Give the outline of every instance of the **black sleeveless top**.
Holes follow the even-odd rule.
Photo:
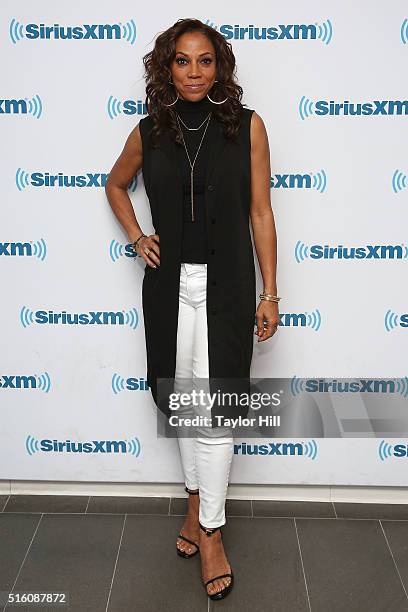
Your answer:
[[[183,144],[176,144],[177,158],[183,177],[183,213],[182,262],[195,263],[207,263],[207,241],[205,215],[205,204],[204,199],[206,176],[210,138],[208,127],[194,164],[193,189],[194,221],[192,220],[191,201],[191,167]],[[213,108],[213,104],[205,97],[197,102],[185,100],[179,98],[173,108],[188,127],[199,127]],[[197,131],[188,131],[180,121],[180,126],[183,133],[185,143],[188,150],[191,162],[193,162],[207,122]],[[210,122],[214,121],[214,117],[210,117]]]

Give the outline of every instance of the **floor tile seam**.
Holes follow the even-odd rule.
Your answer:
[[[16,584],[20,575],[26,559],[31,547],[37,532],[40,524],[42,520],[43,515],[42,513],[37,523],[37,525],[32,536],[24,557],[17,573],[17,575],[11,588],[8,592],[12,593],[14,590]],[[6,610],[8,603],[6,602],[2,612]]]
[[[124,517],[119,543],[114,566],[112,577],[106,604],[105,611],[106,612],[108,612],[109,605],[115,574],[121,546],[124,531],[127,518],[127,514],[125,514]]]
[[[380,527],[384,536],[387,546],[394,564],[395,569],[398,575],[400,582],[405,594],[405,595],[408,600],[408,593],[401,575],[391,547],[382,524],[381,520],[379,520]]]
[[[310,612],[311,610],[311,604],[309,594],[305,569],[303,561],[303,557],[300,542],[296,521],[296,520],[295,516],[293,519],[295,530],[298,546],[298,548],[301,564],[304,580],[307,598],[309,609]]]

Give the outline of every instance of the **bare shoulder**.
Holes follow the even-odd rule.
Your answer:
[[[254,110],[252,113],[251,120],[251,135],[257,136],[261,135],[266,132],[266,130],[264,122],[261,116]]]
[[[261,116],[254,110],[252,113],[251,120],[250,130],[251,146],[255,148],[260,147],[266,147],[268,140],[265,124]]]

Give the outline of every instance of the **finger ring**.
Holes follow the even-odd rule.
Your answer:
[[[145,253],[148,254],[149,254],[150,250],[148,247],[145,247],[144,250]]]

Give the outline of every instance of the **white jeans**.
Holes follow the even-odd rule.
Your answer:
[[[199,522],[205,527],[211,528],[225,525],[225,502],[233,453],[233,437],[230,429],[226,427],[212,427],[198,426],[194,430],[194,435],[189,437],[178,434],[179,447],[186,487],[192,490],[199,489],[200,497]],[[200,379],[197,384],[201,390],[204,384],[209,392],[208,380],[209,376],[207,324],[206,303],[207,263],[181,263],[180,275],[179,306],[175,384],[174,391],[186,391],[186,386],[194,385],[194,379]],[[185,416],[204,416],[211,417],[211,412],[204,406],[189,405],[178,409],[177,414]]]

